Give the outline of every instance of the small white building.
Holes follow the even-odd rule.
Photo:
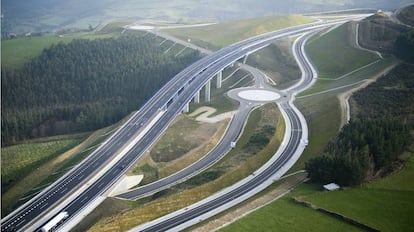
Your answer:
[[[334,183],[330,183],[330,184],[323,185],[323,188],[328,191],[334,191],[340,189],[340,186]]]

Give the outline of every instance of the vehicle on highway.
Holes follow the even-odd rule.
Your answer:
[[[68,212],[64,211],[62,212],[61,212],[53,218],[47,223],[42,227],[41,226],[41,231],[43,232],[47,232],[52,231],[67,219],[69,216]]]

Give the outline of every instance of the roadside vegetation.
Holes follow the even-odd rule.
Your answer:
[[[20,144],[1,148],[2,172],[2,196],[1,200],[2,206],[2,214],[5,215],[24,203],[29,200],[36,194],[66,173],[71,168],[80,162],[107,138],[118,127],[127,119],[124,119],[116,124],[109,127],[98,130],[93,133],[87,133],[48,137],[30,140]]]
[[[323,156],[311,159],[307,162],[305,167],[312,181],[320,183],[329,183],[334,182],[342,186],[358,185],[376,175],[384,168],[390,169],[392,164],[397,160],[399,155],[410,141],[410,135],[408,126],[394,119],[386,118],[376,119],[364,118],[355,119],[343,127],[335,139],[327,144],[325,151]]]
[[[1,149],[1,155],[2,167],[1,171],[2,183],[2,193],[6,192],[12,185],[22,179],[29,173],[40,166],[45,163],[78,144],[83,139],[85,135],[79,135],[75,136],[71,136],[71,138],[41,142],[29,142],[24,144],[16,145]]]
[[[300,158],[290,172],[300,170],[305,167],[305,162],[311,158],[321,156],[328,142],[334,138],[340,129],[341,123],[341,109],[339,106],[338,94],[343,93],[363,83],[373,77],[377,77],[383,73],[388,67],[392,67],[397,61],[391,57],[387,57],[382,60],[377,56],[365,51],[360,51],[350,45],[353,41],[347,39],[355,39],[347,36],[348,23],[326,33],[323,32],[311,39],[306,46],[306,50],[309,57],[314,63],[325,63],[322,67],[316,65],[319,78],[311,88],[299,94],[297,98],[296,103],[307,120],[309,131],[309,144]],[[343,54],[342,58],[343,63],[332,62],[333,51]],[[355,60],[359,60],[360,65],[356,66],[351,69],[347,67],[348,62],[355,64]],[[358,54],[354,51],[343,52],[343,50],[357,50]],[[343,65],[339,69],[337,65]],[[357,54],[358,58],[353,56]]]
[[[315,36],[307,43],[306,50],[314,65],[318,71],[318,77],[321,78],[334,79],[366,65],[367,65],[379,58],[375,55],[368,52],[353,48],[350,41],[348,39],[349,27],[350,29],[349,22],[340,26],[328,33],[321,33]]]
[[[226,92],[230,89],[247,85],[251,82],[251,76],[246,77],[246,73],[236,67],[231,67],[223,70],[223,79],[222,88],[217,88],[212,80],[211,97],[211,102],[205,102],[203,90],[200,94],[200,103],[191,103],[189,113],[178,116],[174,123],[166,130],[164,134],[141,160],[135,166],[132,170],[131,174],[144,174],[144,179],[140,184],[146,184],[167,176],[191,164],[199,159],[215,146],[222,136],[228,124],[229,120],[225,120],[220,122],[210,124],[210,123],[197,122],[195,118],[190,116],[194,111],[203,106],[211,107],[217,111],[208,117],[213,117],[219,114],[235,110],[237,109],[238,103],[230,99],[226,96]],[[245,77],[245,81],[238,82]]]
[[[361,66],[356,65],[352,68],[345,67],[346,61],[343,65],[344,67],[340,68],[331,79],[335,79],[345,74],[349,74],[347,77],[340,80],[332,80],[329,84],[327,80],[325,86],[320,85],[318,90],[312,93],[316,93],[338,87],[339,89],[327,93],[304,98],[299,100],[302,108],[311,109],[312,105],[317,107],[317,111],[311,110],[307,111],[308,117],[311,115],[314,121],[312,126],[318,126],[323,133],[313,134],[312,142],[319,140],[318,146],[319,151],[314,154],[322,154],[318,152],[322,151],[324,146],[319,145],[326,144],[338,133],[339,125],[340,111],[338,107],[338,101],[336,95],[351,88],[351,86],[347,87],[342,87],[345,85],[352,85],[371,76],[377,75],[386,68],[394,64],[395,60],[391,58],[371,64],[379,59],[371,53],[365,52],[361,52],[358,57]],[[99,229],[105,228],[119,230],[124,230],[130,227],[124,225],[132,222],[132,218],[136,219],[140,215],[144,215],[148,212],[152,212],[157,208],[167,209],[171,207],[170,203],[164,202],[170,194],[174,197],[174,192],[180,190],[176,189],[170,189],[154,196],[161,199],[147,205],[150,210],[132,214],[121,219],[120,217],[109,217],[96,225],[94,228]],[[227,162],[232,159],[231,153],[218,163],[212,168],[188,182],[182,184],[176,188],[185,188],[197,186],[209,179],[217,182],[229,173],[222,174],[216,167]],[[315,211],[311,210],[307,210],[309,217],[324,218],[326,225],[341,230],[360,230],[341,221],[334,220],[330,217],[323,214],[319,214],[313,215]],[[309,221],[305,220],[301,223],[292,224],[288,222],[290,218],[280,216],[282,225],[288,223],[291,227],[286,231],[290,231],[293,228],[308,228]],[[285,210],[291,210],[297,213],[302,212],[302,206],[299,206],[287,199],[288,204],[284,204]],[[345,49],[354,49],[349,45],[347,45],[347,37],[339,37],[334,38],[331,44],[325,46],[331,46],[336,43],[334,40],[339,39],[345,40],[337,50]],[[296,166],[296,170],[304,167],[304,160],[309,159],[309,155],[307,158],[302,160],[299,165]],[[350,72],[362,67],[364,65],[371,65],[367,68],[350,74]],[[355,59],[351,55],[356,53],[350,52],[346,58],[349,60]],[[194,193],[190,195],[180,195],[188,199],[198,194]],[[173,202],[174,205],[179,204],[178,198],[174,198]],[[319,185],[312,185],[311,189],[319,189]],[[265,217],[261,214],[261,219],[265,218],[268,223],[270,217]],[[313,102],[315,99],[319,99],[316,103],[308,105],[307,103]],[[272,215],[280,215],[282,212],[273,212]],[[344,28],[339,28],[329,33],[333,33]],[[185,207],[185,205],[180,205],[174,209]],[[262,220],[256,219],[255,221],[259,222],[263,224]],[[238,143],[238,147],[243,139],[242,137]],[[321,229],[317,225],[315,231]],[[133,205],[135,206],[141,204],[138,202]],[[205,185],[194,188],[199,189]],[[332,59],[326,56],[326,60]],[[332,73],[333,69],[327,70]],[[326,122],[337,122],[331,124]],[[275,204],[283,201],[276,201]],[[150,220],[147,217],[144,221]],[[277,228],[284,228],[281,225]],[[323,41],[324,44],[329,41]],[[139,202],[148,202],[143,200]],[[251,227],[257,229],[257,226]],[[347,35],[342,31],[343,35]],[[323,128],[327,128],[325,132]]]
[[[353,188],[346,188],[342,191],[332,192],[320,192],[322,184],[306,184],[297,189],[309,188],[313,191],[298,194],[293,198],[301,204],[293,203],[292,197],[288,196],[271,204],[279,207],[284,200],[289,203],[283,210],[283,214],[275,210],[271,214],[276,216],[264,217],[266,210],[262,209],[242,219],[230,226],[229,230],[253,231],[258,226],[264,224],[262,218],[266,218],[266,224],[276,223],[280,220],[280,224],[274,225],[283,231],[285,227],[291,232],[291,218],[284,218],[285,213],[295,209],[301,210],[298,215],[312,214],[302,218],[311,218],[317,215],[324,215],[329,222],[329,228],[336,224],[344,222],[336,217],[328,216],[315,209],[322,208],[381,231],[407,231],[414,226],[410,217],[413,213],[413,191],[410,179],[413,174],[412,165],[412,155],[413,151],[412,138],[407,141],[407,129],[412,130],[413,107],[411,102],[412,96],[412,65],[404,64],[395,68],[389,73],[364,89],[357,92],[351,99],[351,108],[352,118],[359,121],[363,118],[375,122],[390,120],[403,125],[406,129],[393,131],[399,135],[395,136],[388,134],[382,138],[380,132],[368,133],[370,129],[362,129],[372,123],[356,123],[359,127],[353,127],[352,123],[343,129],[349,132],[352,127],[356,128],[351,139],[363,139],[353,146],[350,140],[348,144],[355,148],[365,143],[364,139],[374,134],[385,143],[389,139],[394,139],[412,144],[408,147],[400,146],[395,153],[389,152],[394,157],[388,160],[383,168],[376,169],[374,163],[368,164],[368,176],[363,175],[363,180],[372,181]],[[339,88],[348,80],[348,84],[376,75],[385,68],[396,66],[393,58],[387,57],[384,61],[380,61],[366,69],[362,70],[340,79],[330,81],[321,79],[309,90],[302,94],[297,101],[308,120],[308,124],[310,132],[310,143],[300,161],[292,170],[296,170],[304,166],[305,160],[339,148],[337,142],[344,142],[346,131],[341,134],[334,140],[339,128],[339,110],[336,95],[341,92],[347,91],[350,87]],[[309,219],[301,223],[296,217],[294,227],[306,226],[306,230],[321,230],[319,224],[309,223]],[[386,149],[382,149],[385,154],[395,143],[390,143]],[[372,152],[366,144],[365,149],[373,156]],[[345,149],[350,147],[346,144],[340,147]],[[336,172],[344,171],[344,169],[336,168]],[[371,155],[370,162],[376,162]],[[360,230],[355,227],[346,230]],[[364,152],[364,147],[357,152]],[[364,77],[358,77],[362,72]],[[380,126],[381,130],[388,128]],[[331,141],[331,146],[325,146]],[[312,60],[314,55],[309,53]],[[317,38],[313,43],[319,42]],[[373,150],[381,148],[376,146]],[[332,180],[322,182],[325,184]],[[318,67],[320,72],[324,70]],[[334,82],[338,82],[336,87]],[[308,46],[312,46],[311,42]]]
[[[248,121],[243,134],[239,140],[237,146],[221,161],[199,175],[177,186],[150,197],[130,204],[135,208],[126,212],[101,219],[89,231],[106,231],[117,230],[124,231],[142,223],[161,216],[194,203],[218,191],[227,186],[229,186],[253,172],[271,157],[276,151],[284,135],[284,122],[281,115],[274,104],[268,104],[263,107],[253,111]],[[251,137],[255,134],[259,133],[265,125],[271,125],[277,129],[269,138],[269,143],[263,147],[263,145],[259,145],[262,149],[256,153],[252,153],[246,150]],[[257,122],[260,126],[256,129]],[[95,211],[99,211],[98,207]]]
[[[315,208],[321,208],[333,212],[369,226],[370,227],[382,231],[409,231],[414,226],[411,217],[414,212],[413,200],[414,192],[414,186],[412,180],[414,173],[413,157],[414,147],[412,144],[407,152],[403,153],[399,158],[407,160],[403,168],[386,177],[355,188],[344,188],[343,190],[332,192],[321,191],[323,187],[319,184],[311,184],[307,183],[300,186],[291,193],[265,207],[254,212],[240,219],[219,231],[256,231],[259,226],[261,229],[264,224],[270,228],[278,228],[278,231],[323,231],[329,228],[335,231],[365,231],[335,217],[328,215]],[[319,223],[311,223],[317,221]]]
[[[140,185],[144,185],[165,177],[184,168],[199,159],[218,142],[227,127],[227,122],[220,122],[211,124],[199,122],[185,115],[180,115],[171,126],[167,129],[163,135],[143,158],[130,170],[130,175],[143,174],[144,178],[140,184]]]
[[[92,41],[80,41],[63,38],[65,44],[54,45],[50,50],[33,50],[31,56],[9,63],[10,70],[4,71],[6,78],[23,79],[28,78],[25,61],[41,53],[47,62],[36,57],[31,64],[51,62],[62,69],[73,66],[70,61],[60,66],[47,59],[49,55],[58,54],[67,48],[84,50],[88,47],[112,47],[105,42],[115,43],[127,38],[134,43],[143,43],[143,54],[152,53],[161,55],[148,63],[128,63],[130,70],[121,70],[127,77],[115,80],[108,78],[104,86],[119,86],[116,90],[102,92],[115,94],[97,99],[76,99],[72,102],[53,102],[50,107],[43,104],[35,104],[37,108],[29,112],[17,110],[5,116],[10,116],[5,125],[15,124],[6,128],[2,118],[2,142],[4,133],[9,136],[7,142],[11,143],[21,139],[59,132],[59,125],[76,125],[77,130],[83,126],[93,126],[87,130],[99,128],[118,119],[137,107],[138,98],[141,105],[158,87],[138,82],[141,78],[128,78],[136,75],[135,69],[143,66],[160,65],[155,60],[161,59],[169,77],[178,70],[199,57],[199,54],[187,51],[176,58],[183,48],[168,41],[161,45],[162,40],[147,34],[137,33],[140,38],[121,37]],[[252,113],[246,126],[245,132],[234,149],[222,160],[206,171],[175,187],[134,203],[108,199],[84,223],[74,230],[83,231],[103,216],[90,230],[95,231],[122,231],[191,204],[231,184],[252,173],[272,156],[283,138],[284,124],[280,114],[276,117],[270,114],[277,112],[275,105],[267,105]],[[313,157],[322,155],[325,146],[338,133],[340,112],[336,95],[351,88],[344,85],[353,85],[393,64],[395,59],[388,57],[375,63],[379,58],[372,54],[353,49],[344,38],[349,28],[345,25],[314,39],[308,47],[311,58],[318,66],[322,78],[313,88],[299,97],[299,104],[309,121],[310,135],[310,143],[303,157],[293,170],[302,169],[306,161]],[[263,219],[273,218],[269,224],[270,228],[279,227],[282,231],[303,230],[318,231],[327,227],[340,231],[351,231],[359,229],[326,215],[293,203],[290,197],[313,195],[318,192],[319,185],[306,185],[281,200],[271,204],[244,224],[232,230],[254,231],[263,223]],[[161,173],[154,164],[154,160],[162,168],[185,157],[185,153],[203,145],[201,139],[197,142],[186,140],[185,135],[191,136],[192,131],[205,128],[184,116],[176,128],[171,127],[171,133],[167,132],[165,137],[170,137],[157,144],[147,156],[149,162],[131,172],[136,173],[145,173],[145,184],[179,169],[177,168]],[[286,26],[312,21],[304,16],[292,16],[293,21],[267,24],[257,19],[251,24],[242,21],[238,22],[240,31],[235,30],[228,34],[211,33],[212,28],[223,30],[230,25],[212,25],[210,29],[175,29],[167,33],[183,35],[180,37],[213,50],[247,37]],[[276,82],[292,83],[296,76],[295,68],[290,61],[285,64],[289,67],[279,72],[271,62],[272,58],[280,61],[289,59],[289,54],[282,48],[273,43],[270,47],[251,55],[251,62],[263,68],[275,78]],[[228,87],[220,89],[212,88],[212,101],[206,104],[218,108],[217,114],[234,109],[237,104],[226,98],[222,98]],[[236,74],[242,81],[231,78],[223,85],[232,86],[245,86],[251,83],[252,79],[239,70]],[[41,116],[57,110],[60,115],[69,115],[73,118],[60,118],[56,120],[56,115],[51,116],[52,120],[43,120],[34,124],[31,117],[40,111]],[[106,74],[118,75],[108,63],[118,64],[114,60],[134,60],[147,58],[133,57],[108,58]],[[407,93],[398,91],[410,89],[411,83],[402,82],[395,86],[383,87],[388,90],[397,90],[396,96]],[[105,75],[105,71],[91,71],[89,67],[97,65],[97,61],[89,64],[81,73],[91,74],[93,80]],[[404,189],[405,192],[398,196],[402,199],[395,204],[401,205],[412,202],[412,189]],[[208,127],[209,134],[205,134],[205,138],[224,133],[222,124]],[[102,97],[96,85],[103,82],[92,81],[85,87],[88,92]],[[130,86],[151,89],[145,97],[135,97],[137,91]],[[14,98],[9,106],[17,99],[25,96],[36,96],[16,91],[8,95]],[[81,91],[85,85],[84,80],[76,85],[69,83],[71,91]],[[17,117],[21,112],[24,124],[29,126],[20,133],[21,125],[17,124]],[[370,66],[339,80],[334,79],[366,65]],[[378,193],[379,199],[391,201],[394,195],[386,193]],[[117,114],[111,118],[103,118],[108,114],[107,109]],[[320,222],[309,229],[309,219]],[[344,206],[339,204],[332,209],[342,212]],[[409,220],[402,218],[399,222],[403,223],[402,230]],[[48,79],[45,83],[62,83],[57,80]],[[136,50],[128,48],[121,53],[136,52]],[[155,71],[151,69],[144,71],[144,76]],[[192,111],[202,104],[191,104]],[[60,91],[55,93],[54,99],[60,99]],[[105,60],[106,55],[100,53],[99,60]],[[359,192],[354,195],[357,199],[359,194],[377,194]],[[375,228],[393,228],[388,226],[381,227],[374,223]],[[107,32],[120,31],[107,27]],[[340,58],[335,55],[339,51],[343,51]],[[167,79],[161,79],[158,84],[162,85]],[[230,73],[238,67],[225,70]],[[358,107],[358,112],[368,108]],[[365,206],[361,197],[359,205]],[[342,197],[348,202],[353,198]],[[117,53],[124,48],[116,47]],[[406,212],[413,215],[410,207]],[[215,34],[216,38],[209,38],[211,34]],[[157,77],[161,76],[166,73],[157,73]],[[70,98],[81,94],[71,94]],[[69,109],[61,107],[69,104]],[[58,42],[53,38],[50,43]],[[108,109],[112,105],[117,105],[112,109]],[[400,209],[394,207],[391,212]],[[125,99],[133,99],[133,103]],[[305,215],[298,219],[297,215]],[[69,93],[62,98],[68,98]],[[385,215],[376,220],[382,220]],[[302,198],[311,201],[314,199]],[[373,208],[371,212],[379,209]],[[333,49],[333,44],[338,46]]]
[[[410,131],[413,127],[413,107],[412,100],[414,91],[412,82],[414,69],[412,65],[404,64],[396,67],[384,77],[360,91],[356,92],[352,98],[352,121],[343,127],[339,134],[326,145],[323,151],[323,156],[311,159],[305,166],[312,180],[321,183],[335,182],[345,186],[352,185],[358,185],[373,178],[386,175],[398,166],[399,156],[411,141]],[[400,39],[396,38],[396,46],[402,46],[401,50],[411,50],[410,43],[404,45],[397,43]],[[378,17],[385,17],[377,15],[366,19],[364,23],[370,22]],[[383,25],[386,29],[391,25],[389,21],[383,21]],[[371,40],[374,32],[379,30],[371,26]],[[394,33],[401,33],[401,30],[396,30],[397,26],[393,26]],[[367,25],[363,28],[367,30]]]
[[[259,227],[261,231],[274,231],[276,227],[278,231],[323,231],[327,230],[334,231],[363,231],[344,222],[338,220],[334,220],[329,216],[294,203],[291,198],[313,193],[319,190],[320,187],[316,185],[303,184],[284,197],[254,212],[219,230],[224,232],[237,231],[257,231]]]
[[[249,55],[246,62],[249,65],[257,68],[264,72],[274,82],[275,86],[279,89],[284,89],[292,85],[300,79],[301,75],[300,70],[293,56],[291,47],[293,39],[289,38],[284,39],[280,39],[276,41],[254,53]]]
[[[413,144],[409,148],[405,147],[405,152],[380,171],[373,172],[375,166],[370,166],[372,172],[369,178],[372,182],[357,187],[335,192],[321,192],[321,184],[306,184],[299,187],[292,193],[262,209],[258,210],[221,230],[224,231],[255,231],[265,225],[269,225],[282,231],[319,231],[329,228],[340,231],[360,231],[358,227],[352,226],[339,219],[320,212],[317,208],[322,208],[382,231],[406,231],[411,229],[413,224],[410,218],[413,213],[413,193],[411,177],[414,173],[412,169],[412,162]],[[295,171],[304,167],[306,160],[323,154],[335,144],[325,150],[326,145],[336,136],[340,127],[340,112],[337,95],[342,92],[348,91],[353,86],[357,86],[359,81],[382,74],[381,70],[395,66],[397,61],[390,56],[356,72],[350,72],[375,61],[375,56],[364,51],[357,57],[353,57],[350,52],[341,53],[343,49],[354,49],[347,46],[347,36],[332,35],[341,30],[345,31],[343,26],[319,37],[315,37],[307,46],[308,54],[314,63],[323,63],[331,67],[317,66],[322,78],[310,89],[299,96],[296,102],[307,119],[310,135],[310,142],[301,158],[291,171]],[[386,77],[380,78],[377,82],[358,92],[351,99],[351,118],[360,117],[369,117],[379,121],[385,116],[404,124],[407,129],[412,128],[412,114],[411,91],[412,70],[411,65],[402,65],[395,68]],[[347,67],[335,67],[342,64],[335,62],[334,56],[320,53],[330,53],[320,43],[312,53],[310,49],[321,41],[333,51],[344,54],[342,66],[346,66],[351,59],[358,60],[361,66]],[[366,131],[360,131],[360,135],[367,136]],[[343,135],[336,140],[342,141]],[[289,212],[295,212],[290,217]],[[309,223],[315,220],[319,223]],[[399,133],[405,130],[394,131]],[[302,202],[298,205],[295,201]],[[355,64],[353,60],[349,62]]]

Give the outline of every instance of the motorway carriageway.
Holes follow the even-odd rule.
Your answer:
[[[292,103],[294,99],[293,98],[286,101],[278,104],[284,116],[285,120],[288,119],[287,124],[287,132],[285,136],[288,140],[287,145],[280,148],[281,153],[267,163],[259,170],[250,176],[231,187],[224,190],[204,200],[158,219],[134,228],[132,231],[165,231],[169,230],[176,231],[184,229],[223,211],[231,207],[252,196],[265,188],[273,182],[281,177],[294,163],[303,151],[304,147],[303,141],[307,139],[307,130],[306,121],[300,119],[299,112]],[[294,43],[293,52],[302,72],[302,77],[300,82],[293,87],[289,88],[290,96],[294,97],[297,93],[310,87],[317,75],[315,70],[311,66],[309,61],[304,53],[304,43],[315,33],[308,33],[301,37]],[[292,156],[294,160],[292,163]]]
[[[225,67],[245,55],[266,45],[271,40],[285,36],[301,33],[316,28],[321,28],[329,25],[325,23],[315,23],[286,29],[253,38],[222,49],[203,58],[182,71],[161,89],[125,124],[90,156],[68,173],[27,203],[2,220],[1,231],[18,231],[35,222],[38,224],[45,212],[54,207],[66,199],[87,180],[101,169],[123,149],[160,111],[166,111],[153,128],[146,133],[129,151],[94,184],[90,186],[65,208],[61,206],[54,209],[68,210],[70,216],[75,215],[91,201],[104,192],[119,178],[124,174],[128,167],[132,165],[160,135],[172,121],[181,111],[184,106],[205,83]],[[41,207],[46,204],[46,207]]]
[[[229,129],[218,144],[205,156],[188,167],[178,172],[159,180],[115,196],[120,199],[135,200],[148,196],[182,182],[196,175],[211,166],[223,157],[230,149],[230,143],[237,140],[239,136],[249,112],[242,108],[239,108],[244,111],[235,115],[231,122]],[[304,78],[302,81],[307,81],[299,86],[290,89],[290,92],[297,92],[304,85],[309,84],[313,79]],[[302,56],[297,62],[302,62],[302,66],[305,70],[305,73],[312,71],[303,63],[303,54],[300,53],[297,55]],[[263,46],[263,42],[259,43],[255,42],[254,46],[248,45],[247,47],[256,49]],[[228,57],[231,59],[237,59],[235,58]],[[223,64],[227,66],[227,63]]]

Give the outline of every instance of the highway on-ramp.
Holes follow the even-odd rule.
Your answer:
[[[293,104],[293,99],[286,99],[278,104],[285,117],[290,128],[285,136],[288,140],[286,144],[279,153],[278,157],[268,162],[265,168],[260,171],[256,171],[254,175],[250,176],[233,187],[219,193],[205,200],[178,212],[173,213],[151,222],[145,224],[134,229],[134,231],[156,231],[179,230],[198,222],[197,218],[207,214],[203,219],[213,215],[237,203],[237,198],[250,194],[252,192],[256,193],[258,188],[264,189],[263,183],[270,180],[274,180],[276,172],[280,176],[284,173],[278,173],[292,158],[298,151],[303,152],[304,139],[307,139],[307,130],[306,134],[302,133],[307,129],[305,121],[300,119],[299,111],[296,110]],[[308,33],[306,36],[302,36],[294,45],[294,51],[299,65],[302,71],[302,77],[300,82],[296,85],[289,89],[293,98],[295,94],[307,88],[311,85],[316,74],[304,53],[304,45],[307,40],[312,34]],[[212,213],[212,211],[221,207],[221,210]],[[222,207],[228,203],[228,207]],[[288,171],[285,167],[284,172]],[[192,220],[193,222],[187,223]],[[186,223],[189,225],[184,225]]]
[[[42,217],[53,208],[58,211],[67,211],[70,217],[74,216],[94,199],[108,189],[148,148],[154,142],[197,92],[215,75],[227,66],[246,55],[266,45],[275,39],[305,32],[343,22],[345,20],[333,22],[320,22],[284,29],[252,38],[222,49],[203,58],[188,67],[178,74],[152,97],[136,114],[90,156],[57,181],[31,200],[1,220],[1,231],[18,231],[39,226],[46,220]],[[106,171],[92,184],[86,186],[82,185],[106,166]],[[120,160],[108,168],[107,164],[116,157],[121,153]],[[147,126],[156,119],[147,132],[141,133]],[[65,203],[66,199],[71,199],[70,203]]]

